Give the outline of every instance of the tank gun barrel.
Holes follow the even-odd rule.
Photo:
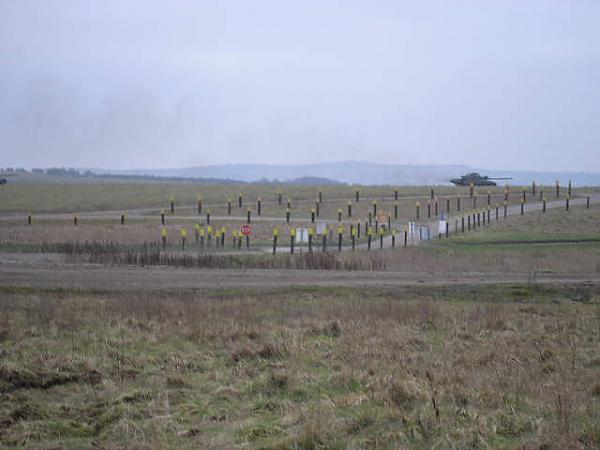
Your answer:
[[[512,177],[488,177],[488,179],[493,180],[512,180]]]

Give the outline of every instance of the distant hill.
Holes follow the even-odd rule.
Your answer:
[[[600,186],[600,174],[594,173],[515,171],[497,170],[473,167],[465,165],[400,165],[353,161],[336,162],[302,165],[239,164],[206,166],[172,169],[122,170],[92,170],[96,173],[106,173],[126,175],[151,175],[159,177],[190,178],[204,178],[236,180],[247,182],[284,182],[306,184],[317,184],[340,183],[370,185],[447,185],[450,179],[474,171],[485,175],[503,177],[514,177],[510,184],[521,185],[529,184],[533,181],[547,185],[552,184],[559,179],[563,184],[571,180],[576,186]]]

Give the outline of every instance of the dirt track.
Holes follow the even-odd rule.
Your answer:
[[[42,258],[38,255],[20,258],[13,255],[0,255],[0,286],[38,287],[45,288],[73,288],[111,290],[203,289],[226,288],[277,288],[295,286],[388,287],[408,285],[441,285],[518,283],[570,283],[583,283],[600,284],[600,274],[538,274],[534,275],[513,273],[417,273],[311,270],[261,270],[253,269],[241,270],[179,269],[159,267],[149,268],[90,265],[76,266],[61,263],[57,257]]]

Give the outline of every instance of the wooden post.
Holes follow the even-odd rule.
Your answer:
[[[487,220],[489,226],[490,220],[490,208],[488,205],[487,212]]]
[[[491,204],[491,192],[489,189],[487,192],[487,205],[490,206]]]
[[[479,210],[477,213],[477,226],[480,227],[481,227],[481,216],[480,218],[481,213]]]
[[[293,254],[294,252],[295,231],[295,230],[293,227],[290,231],[290,253]]]

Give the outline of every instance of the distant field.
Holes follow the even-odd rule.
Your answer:
[[[314,201],[317,197],[319,186],[286,186],[249,184],[239,185],[203,185],[187,182],[176,183],[170,182],[153,182],[55,177],[59,179],[49,181],[47,175],[40,178],[28,177],[20,182],[12,182],[0,188],[0,212],[32,212],[36,213],[49,212],[74,212],[120,210],[143,208],[167,208],[171,197],[175,198],[176,205],[194,205],[200,194],[207,204],[219,204],[223,212],[229,197],[236,205],[238,194],[243,193],[245,206],[254,207],[256,198],[261,197],[264,202],[275,202],[278,191],[282,190],[284,202],[289,196],[292,200],[293,208],[297,207],[295,201]],[[324,200],[341,199],[340,203],[332,206],[331,214],[335,214],[338,208],[345,208],[347,200],[354,200],[355,186],[322,186]],[[393,196],[394,186],[364,186],[360,187],[361,197],[374,199]],[[444,197],[449,196],[454,200],[457,194],[465,195],[468,191],[467,187],[440,186],[434,188],[437,195]],[[400,187],[400,197],[421,196],[425,199],[429,195],[430,187]],[[504,187],[500,186],[489,189],[498,196],[493,202],[500,201]],[[480,187],[475,189],[482,197],[478,205],[482,206],[488,187]],[[520,193],[523,188],[513,187],[512,193]],[[550,188],[546,188],[551,199]]]
[[[600,293],[596,287],[460,286],[449,288],[407,288],[399,290],[309,289],[247,291],[122,293],[0,288],[0,324],[2,355],[0,362],[0,445],[10,447],[24,445],[34,448],[253,448],[276,449],[359,448],[597,448],[600,444]]]

